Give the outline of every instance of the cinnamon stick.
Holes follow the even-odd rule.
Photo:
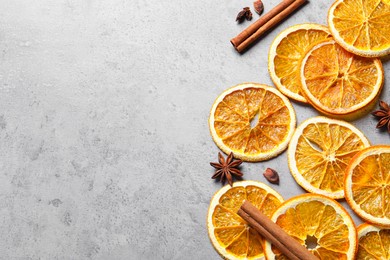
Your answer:
[[[318,260],[318,258],[312,254],[303,246],[296,240],[290,236],[282,229],[278,225],[273,222],[248,201],[244,201],[237,213],[252,227],[282,252],[286,256],[290,259],[294,260],[298,260],[302,259],[307,260]]]
[[[248,27],[238,35],[235,38],[231,39],[231,42],[235,47],[239,45],[246,39],[255,32],[263,25],[283,10],[287,7],[293,2],[296,0],[284,0],[267,13],[261,17],[255,22]]]
[[[288,16],[295,10],[306,2],[308,0],[284,0],[269,12],[263,16],[254,23],[247,28],[242,32],[231,40],[231,42],[237,51],[240,52],[244,51],[245,49],[266,32]]]

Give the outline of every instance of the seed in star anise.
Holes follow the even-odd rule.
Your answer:
[[[278,173],[274,170],[270,168],[268,168],[264,171],[263,175],[267,180],[268,181],[271,183],[275,184],[279,184],[279,177]]]
[[[373,115],[379,118],[379,122],[378,123],[376,126],[376,128],[386,127],[389,134],[390,132],[390,105],[383,101],[381,101],[380,100],[379,105],[381,109],[373,112],[372,115]]]
[[[243,173],[239,170],[236,168],[243,162],[240,159],[234,160],[234,156],[232,151],[226,159],[221,155],[223,154],[219,153],[218,152],[218,157],[219,163],[215,163],[211,162],[210,165],[214,167],[216,170],[215,174],[212,177],[212,179],[215,179],[219,177],[221,182],[223,183],[226,178],[231,187],[233,185],[233,181],[232,174],[236,177],[242,177]]]
[[[257,14],[258,13],[260,16],[262,12],[263,12],[264,8],[264,6],[261,0],[257,0],[253,3],[254,7],[254,8]]]
[[[244,7],[242,11],[239,12],[236,18],[236,22],[237,21],[240,23],[244,21],[244,19],[249,20],[253,19],[252,18],[252,14],[249,7]]]

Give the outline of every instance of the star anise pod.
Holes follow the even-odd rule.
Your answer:
[[[244,7],[243,10],[241,10],[238,14],[236,18],[236,22],[237,21],[240,23],[244,21],[244,19],[249,20],[253,19],[252,18],[252,14],[249,7]]]
[[[383,101],[381,101],[380,100],[379,105],[381,109],[373,112],[372,115],[373,115],[379,118],[379,121],[377,125],[376,124],[376,128],[387,127],[388,133],[390,133],[390,105]]]
[[[210,165],[217,169],[215,173],[212,177],[212,179],[215,179],[219,177],[221,182],[225,182],[224,181],[226,178],[231,187],[233,183],[232,175],[239,177],[243,176],[243,173],[239,170],[236,168],[243,162],[240,159],[234,160],[234,156],[232,152],[231,152],[226,159],[223,157],[221,153],[218,153],[218,157],[219,163],[215,163],[211,162]]]

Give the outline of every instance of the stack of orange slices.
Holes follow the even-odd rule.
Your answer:
[[[348,120],[352,120],[365,114],[372,109],[379,96],[383,85],[384,73],[382,65],[379,59],[373,59],[360,57],[346,51],[338,45],[334,40],[319,43],[311,48],[306,54],[301,63],[299,74],[302,91],[311,105],[320,112],[329,116]]]
[[[253,181],[235,182],[232,187],[226,185],[216,193],[210,203],[207,220],[209,236],[214,247],[224,259],[287,259],[284,255],[256,232],[236,213],[245,199],[249,201],[320,259],[390,259],[390,145],[379,145],[371,146],[364,134],[351,124],[341,120],[353,120],[364,115],[373,108],[380,95],[384,81],[384,71],[379,58],[390,54],[390,0],[336,0],[328,12],[328,27],[312,23],[296,25],[286,29],[277,36],[271,46],[268,59],[270,77],[278,89],[256,83],[244,83],[226,90],[215,100],[210,113],[209,126],[213,140],[222,151],[246,161],[261,161],[273,158],[288,148],[288,164],[292,175],[298,184],[310,193],[291,198],[284,202],[282,197],[267,185]],[[296,119],[294,110],[288,98],[309,104],[327,117],[319,116],[305,120],[295,131]],[[367,223],[360,225],[357,231],[350,215],[335,199],[345,198],[353,211]]]
[[[279,34],[272,43],[269,53],[269,71],[271,78],[278,89],[287,96],[300,102],[309,103],[320,112],[331,117],[348,120],[352,120],[362,116],[372,109],[380,94],[384,80],[384,72],[381,62],[377,57],[381,57],[390,54],[390,6],[381,0],[360,1],[352,0],[337,0],[329,10],[328,15],[329,30],[326,26],[311,23],[292,26]]]

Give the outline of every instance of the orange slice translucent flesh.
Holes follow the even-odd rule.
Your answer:
[[[331,111],[339,109],[348,109],[365,101],[374,90],[379,74],[379,72],[373,60],[356,56],[342,49],[337,43],[332,44],[326,44],[312,51],[309,55],[304,66],[304,78],[307,89],[317,102],[321,104],[324,109]]]
[[[390,259],[390,229],[383,229],[379,231],[372,231],[359,238],[359,246],[357,256],[357,260],[364,259]]]
[[[324,123],[314,123],[308,125],[303,131],[298,141],[295,154],[296,166],[301,175],[313,186],[320,189],[335,192],[343,189],[344,172],[351,158],[365,146],[360,137],[348,128],[340,125]]]
[[[215,111],[214,118],[215,118],[214,125],[217,135],[221,138],[225,145],[233,150],[253,155],[272,150],[287,137],[289,129],[290,118],[289,111],[280,97],[269,91],[255,88],[245,88],[247,89],[235,91],[225,96],[223,100],[218,105]],[[251,127],[251,121],[258,117],[258,121],[254,127]]]
[[[212,216],[215,236],[221,246],[225,248],[229,253],[237,257],[243,257],[254,258],[263,255],[263,238],[255,231],[248,227],[245,221],[238,215],[236,213],[244,200],[248,200],[265,214],[270,217],[274,211],[281,203],[275,196],[258,187],[250,185],[246,187],[234,187],[230,189],[220,198],[219,203],[215,208]]]
[[[346,259],[346,254],[350,248],[348,229],[347,225],[345,224],[341,215],[337,214],[334,208],[319,201],[301,202],[293,208],[288,208],[285,213],[279,216],[276,222],[279,226],[303,245],[308,236],[314,236],[317,240],[317,247],[311,250],[313,254],[317,255],[320,259]],[[273,252],[278,255],[282,254],[273,248]],[[337,256],[337,258],[328,258],[328,256]]]
[[[305,29],[300,29],[289,34],[281,41],[276,49],[276,54],[274,60],[275,73],[280,80],[283,86],[295,93],[302,95],[301,88],[301,84],[299,80],[298,74],[299,66],[299,62],[311,45],[323,40],[331,37],[330,34],[322,30],[312,29],[307,30]]]
[[[382,153],[382,154],[366,156],[353,170],[352,175],[352,193],[353,199],[360,207],[365,212],[379,218],[383,217],[390,218],[390,153]]]
[[[344,0],[342,4],[340,4],[335,8],[334,13],[333,23],[341,38],[348,44],[362,50],[382,50],[390,47],[390,6],[385,4],[380,0],[366,0],[362,1],[350,0]]]
[[[227,246],[226,250],[231,254],[238,257],[245,257],[247,253],[248,247],[248,231],[245,229],[243,233],[236,239],[232,241],[230,245]]]
[[[215,236],[221,245],[226,247],[234,240],[239,237],[242,233],[246,231],[246,229],[244,225],[240,225],[242,226],[232,226],[215,228],[214,232]]]
[[[250,228],[248,232],[248,239],[249,243],[248,244],[247,257],[250,258],[258,256],[264,254],[262,245],[264,240],[257,232]]]
[[[237,226],[244,225],[245,223],[236,213],[229,210],[225,208],[220,205],[217,205],[213,213],[213,226],[216,227],[222,227]]]

